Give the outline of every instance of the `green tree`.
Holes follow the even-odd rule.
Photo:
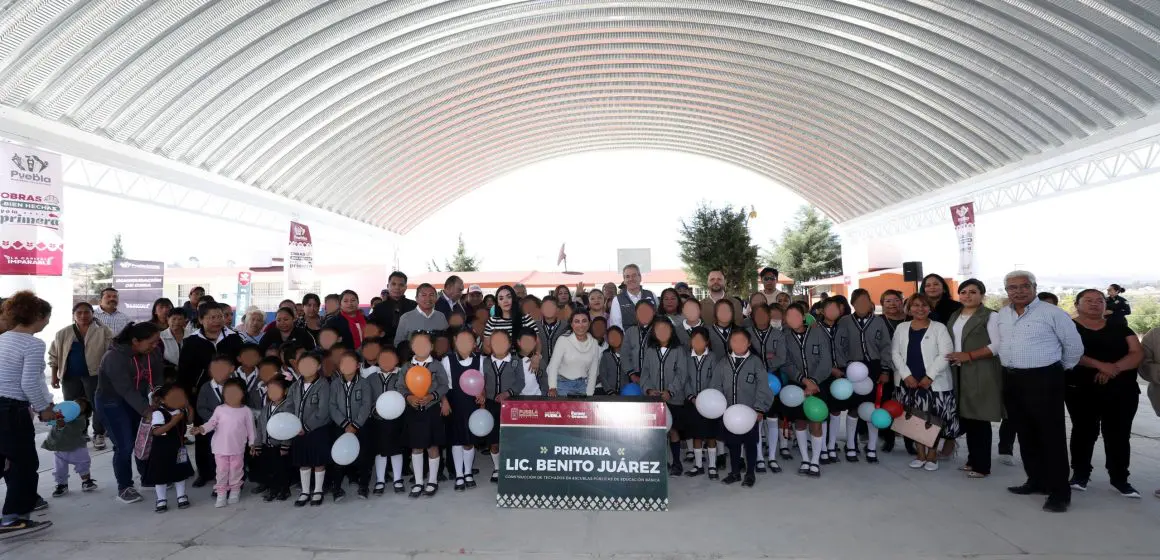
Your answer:
[[[1142,336],[1152,329],[1160,326],[1160,302],[1151,297],[1135,297],[1130,299],[1130,304],[1132,308],[1132,314],[1127,316],[1128,323],[1135,333]]]
[[[752,243],[748,227],[747,211],[727,205],[721,208],[715,208],[703,203],[690,218],[681,221],[679,246],[681,259],[685,265],[686,273],[696,285],[707,286],[707,277],[710,271],[719,270],[725,275],[727,293],[744,295],[755,287],[756,280],[758,247]]]
[[[781,241],[772,241],[772,248],[763,254],[763,260],[770,263],[798,283],[842,274],[841,247],[838,237],[831,229],[831,222],[817,210],[810,206],[802,206],[795,215],[794,223],[784,229]]]
[[[468,254],[463,239],[462,234],[459,233],[457,247],[455,252],[449,261],[445,260],[444,266],[440,267],[433,258],[427,266],[428,272],[434,272],[442,271],[451,272],[467,272],[478,271],[483,261],[476,256]]]
[[[103,289],[112,285],[113,261],[124,258],[124,251],[122,243],[122,235],[118,232],[114,237],[111,249],[111,259],[101,264],[96,268],[96,272],[89,280],[89,293],[94,294]]]

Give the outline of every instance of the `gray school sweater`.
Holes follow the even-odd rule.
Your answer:
[[[341,377],[336,377],[331,381],[329,410],[331,421],[343,429],[352,424],[356,429],[361,429],[366,423],[374,407],[374,401],[372,397],[372,390],[368,382],[356,373],[349,384]]]
[[[746,327],[751,336],[751,348],[763,362],[767,372],[777,372],[785,362],[785,350],[784,337],[780,330],[771,328],[761,331],[754,326]]]
[[[803,340],[799,342],[792,329],[786,327],[783,331],[786,358],[783,369],[794,382],[800,383],[807,377],[818,383],[830,377],[833,361],[831,353],[829,337],[819,328],[811,327],[806,329]]]
[[[270,437],[267,432],[267,425],[271,417],[278,413],[287,412],[293,414],[295,413],[291,400],[288,396],[280,403],[268,403],[264,406],[260,406],[253,410],[255,421],[255,440],[258,445],[278,446],[288,448],[291,442],[288,440],[278,440]]]
[[[443,313],[433,310],[430,317],[425,316],[420,309],[416,308],[405,313],[400,317],[393,343],[397,348],[401,342],[408,341],[411,334],[416,331],[423,330],[434,332],[447,330],[448,326],[446,317]]]
[[[412,367],[418,365],[422,365],[430,371],[432,379],[429,393],[433,395],[433,400],[421,409],[425,409],[431,406],[438,406],[441,399],[446,395],[450,388],[448,381],[449,377],[441,362],[433,360],[429,357],[427,362],[421,364],[413,360],[407,363],[403,367],[403,372],[404,378],[397,383],[397,390],[405,397],[412,394],[406,384],[405,379],[406,371]]]
[[[388,372],[379,371],[369,376],[365,379],[371,391],[371,399],[373,404],[377,404],[378,398],[383,394],[390,391],[398,391],[398,385],[403,383],[402,379],[403,375],[400,369],[397,368]],[[381,418],[378,414],[376,408],[372,404],[372,414],[377,418]]]
[[[773,403],[774,396],[768,384],[768,375],[761,360],[750,352],[744,359],[739,367],[734,367],[732,358],[728,354],[715,365],[710,386],[719,390],[725,395],[728,405],[741,404],[746,405],[761,413],[767,411]]]
[[[631,382],[628,372],[628,368],[623,357],[615,352],[611,348],[607,348],[601,353],[599,365],[599,384],[605,392],[610,393],[619,394],[622,387]]]
[[[643,353],[644,349],[647,344],[649,332],[648,328],[635,325],[625,329],[624,339],[621,355],[625,362],[626,368],[629,373],[639,374],[641,370]]]
[[[699,395],[701,391],[710,388],[714,374],[714,370],[720,359],[709,350],[699,359],[690,351],[686,352],[682,351],[684,364],[683,372],[685,378],[686,400],[692,399]]]
[[[308,432],[326,427],[331,423],[329,406],[330,400],[330,382],[319,375],[303,393],[303,388],[306,384],[305,379],[300,379],[288,389],[291,405],[296,412],[303,426],[303,430]]]
[[[686,393],[684,376],[681,365],[683,358],[680,347],[670,348],[662,358],[660,349],[655,347],[647,347],[643,353],[643,361],[641,370],[640,385],[643,390],[669,391],[671,398],[670,403],[678,405],[685,401]]]
[[[498,367],[491,356],[482,356],[482,372],[485,382],[484,397],[489,400],[495,400],[499,393],[506,393],[510,396],[517,396],[523,390],[525,383],[522,361],[518,355],[512,355],[509,361],[500,363]]]
[[[204,383],[198,393],[195,411],[197,417],[198,425],[207,421],[212,417],[214,409],[223,403],[222,398],[217,393],[223,389],[221,387],[216,390],[212,387],[213,380]]]
[[[869,316],[867,321],[859,323],[852,314],[841,318],[838,323],[838,339],[836,347],[836,360],[838,367],[845,368],[850,361],[865,361],[880,360],[884,369],[893,370],[891,352],[892,339],[888,328],[884,320],[879,316],[873,315]]]

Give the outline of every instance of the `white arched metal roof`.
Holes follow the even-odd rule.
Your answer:
[[[1160,112],[1160,2],[1152,0],[1042,2],[1034,0],[561,1],[293,0],[13,0],[0,13],[0,103],[403,234],[449,200],[527,163],[576,152],[616,148],[658,148],[705,155],[748,168],[788,186],[837,220],[846,220]]]

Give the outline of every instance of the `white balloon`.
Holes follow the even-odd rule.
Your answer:
[[[866,422],[870,422],[873,413],[876,408],[874,403],[869,402],[865,402],[860,404],[857,411],[858,417],[862,420]]]
[[[722,417],[726,410],[727,405],[727,401],[723,393],[716,389],[710,388],[702,391],[696,398],[695,405],[698,412],[706,419],[716,419]]]
[[[357,458],[360,452],[360,443],[356,435],[352,433],[345,433],[336,440],[332,446],[331,455],[336,464],[343,466],[352,464]]]
[[[494,428],[494,419],[490,412],[484,409],[477,409],[469,416],[469,429],[474,436],[479,437],[484,437],[490,434]]]
[[[757,412],[750,407],[742,404],[735,404],[726,409],[723,416],[723,421],[727,430],[734,434],[740,435],[748,433],[753,427],[757,420]]]
[[[860,362],[852,362],[848,364],[846,371],[846,378],[852,383],[856,383],[869,377],[869,371],[866,365]]]
[[[393,420],[398,418],[403,414],[406,405],[404,397],[398,391],[389,391],[381,395],[376,401],[376,411],[381,418],[388,420]]]
[[[269,419],[266,427],[267,433],[271,438],[285,441],[293,439],[302,430],[302,424],[298,417],[291,413],[287,412],[282,412],[274,415]]]
[[[778,396],[783,404],[790,408],[801,406],[804,402],[805,396],[804,392],[801,387],[794,385],[784,386]]]
[[[872,393],[875,389],[875,385],[874,381],[868,378],[865,378],[860,381],[854,383],[854,390],[855,394],[864,396]]]

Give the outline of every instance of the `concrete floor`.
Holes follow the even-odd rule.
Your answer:
[[[152,512],[152,491],[144,489],[145,502],[126,506],[113,501],[115,485],[108,451],[94,457],[94,476],[102,486],[98,493],[81,494],[74,476],[70,493],[39,514],[55,523],[47,532],[0,543],[0,560],[83,558],[87,560],[277,558],[281,560],[436,559],[458,557],[507,559],[620,558],[834,558],[866,560],[892,558],[1019,558],[1033,555],[1051,559],[1096,558],[1102,559],[1160,558],[1160,501],[1151,495],[1160,485],[1160,422],[1143,400],[1133,432],[1132,482],[1145,496],[1140,500],[1123,499],[1108,486],[1098,443],[1095,477],[1087,493],[1076,493],[1069,514],[1048,514],[1041,511],[1042,498],[1011,496],[1003,487],[1023,482],[1022,468],[997,464],[990,479],[970,480],[955,469],[963,463],[963,452],[934,473],[907,469],[908,458],[900,448],[875,467],[863,463],[824,467],[821,480],[803,479],[790,472],[760,476],[754,489],[683,478],[671,483],[671,510],[664,513],[591,512],[496,509],[493,487],[485,481],[491,461],[481,456],[484,472],[478,489],[457,495],[446,483],[435,498],[415,501],[391,494],[364,502],[351,495],[341,504],[298,509],[287,503],[266,504],[247,494],[239,505],[214,510],[207,487],[192,491],[193,508],[159,515]],[[52,489],[51,456],[42,455],[41,493],[47,497]]]

